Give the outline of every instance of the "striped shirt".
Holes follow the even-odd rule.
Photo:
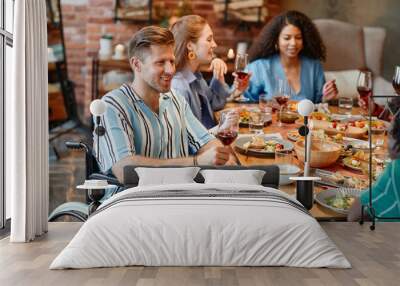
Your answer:
[[[152,158],[167,159],[185,157],[191,154],[195,154],[204,145],[214,138],[200,122],[196,119],[184,98],[172,90],[164,94],[160,94],[158,115],[150,109],[128,84],[124,84],[119,88],[108,93],[101,99],[107,104],[107,109],[101,120],[102,125],[106,128],[106,134],[100,137],[100,141],[99,164],[102,171],[109,174],[113,165],[120,160],[126,157],[134,155],[139,155]],[[96,135],[94,134],[94,146],[97,142]],[[94,150],[97,150],[96,145]]]
[[[372,205],[375,211],[376,216],[383,217],[381,218],[390,217],[400,217],[400,159],[396,159],[387,165],[383,172],[372,187]],[[361,193],[360,200],[362,205],[367,206],[369,205],[369,192],[370,191],[366,190]]]

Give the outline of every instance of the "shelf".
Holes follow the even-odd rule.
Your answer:
[[[131,70],[130,64],[128,60],[129,59],[119,60],[110,59],[106,60],[98,60],[99,69],[100,67],[104,73],[104,71],[114,70],[118,69],[119,70]]]
[[[48,62],[48,69],[49,73],[51,71],[56,71],[57,69],[57,64],[61,66],[65,64],[65,62],[61,61],[57,61],[59,62]]]
[[[63,93],[60,90],[59,92],[55,91],[49,93],[48,96],[49,116],[49,120],[50,122],[55,121],[66,121],[68,118],[68,114],[65,105]]]

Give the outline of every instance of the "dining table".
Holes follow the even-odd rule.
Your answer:
[[[238,149],[233,147],[236,143],[232,143],[232,149],[237,160],[239,161],[240,165],[246,166],[263,165],[272,165],[277,164],[274,156],[267,157],[265,156],[252,156],[239,151]],[[346,221],[346,215],[336,212],[317,203],[314,200],[313,207],[309,210],[311,215],[320,221]],[[299,128],[302,124],[297,121],[292,124],[284,124],[280,127],[277,121],[277,112],[272,112],[272,122],[263,128],[264,135],[280,133],[284,140],[288,140],[287,135],[288,131]],[[340,158],[337,162],[330,166],[322,169],[333,172],[338,172],[345,176],[358,177],[362,179],[368,180],[368,174],[365,174],[349,169],[342,164],[341,159]],[[246,108],[250,110],[258,107],[258,104],[229,102],[225,106],[223,110],[230,109]],[[284,192],[295,197],[296,193],[296,185],[294,181],[292,184],[281,186],[278,188]],[[314,189],[314,195],[326,189],[331,187],[315,184]],[[293,159],[292,163],[298,166],[303,172],[304,164],[298,160],[294,153]],[[248,127],[239,127],[239,137],[250,133]],[[362,114],[362,110],[358,107],[353,107],[352,112],[353,115],[357,115]],[[329,111],[333,114],[338,112],[338,106],[329,106]],[[215,116],[218,120],[221,111],[215,112]],[[384,145],[381,150],[387,150]],[[364,140],[368,140],[368,136],[365,136]]]

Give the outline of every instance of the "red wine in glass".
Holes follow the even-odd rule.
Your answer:
[[[360,96],[360,100],[361,100],[366,104],[370,103],[369,102],[369,99],[372,95],[372,89],[368,87],[359,86],[358,85],[357,90]]]
[[[372,73],[369,71],[360,71],[357,81],[357,90],[360,96],[360,100],[362,101],[368,106],[370,102],[370,98],[372,95]]]
[[[400,95],[400,66],[396,66],[395,68],[395,72],[392,83],[394,89],[397,94]]]
[[[217,134],[218,139],[222,142],[223,145],[227,146],[231,144],[236,138],[238,136],[238,132],[237,131],[227,130],[221,130],[223,131],[219,131]]]
[[[275,100],[277,101],[280,106],[281,104],[281,106],[286,104],[288,102],[289,98],[289,96],[285,95],[278,95],[280,96],[275,96]]]
[[[246,72],[240,71],[236,71],[236,73],[238,77],[240,80],[244,80],[248,75],[248,73]]]
[[[393,87],[398,95],[400,95],[400,78],[399,81],[397,81],[396,83],[395,78],[392,83]]]

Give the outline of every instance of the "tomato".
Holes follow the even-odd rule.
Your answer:
[[[336,128],[337,127],[337,123],[338,122],[334,121],[332,123],[332,128]]]

